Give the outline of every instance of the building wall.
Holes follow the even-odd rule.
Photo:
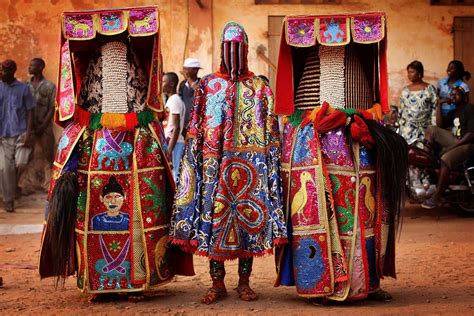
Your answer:
[[[58,53],[59,49],[58,40],[60,29],[60,15],[62,11],[99,9],[106,7],[121,7],[158,4],[160,8],[164,70],[180,72],[184,57],[198,57],[203,64],[202,75],[216,69],[219,63],[220,51],[219,45],[222,28],[227,21],[235,21],[243,24],[249,36],[249,66],[255,73],[268,75],[268,67],[256,54],[256,48],[260,43],[267,47],[268,15],[328,14],[351,12],[384,11],[388,15],[390,101],[395,104],[400,90],[407,83],[405,68],[408,63],[415,59],[422,61],[425,66],[425,79],[433,83],[439,78],[445,76],[446,65],[453,57],[453,36],[451,32],[454,16],[474,16],[474,6],[430,6],[428,0],[388,0],[384,1],[362,0],[342,0],[340,5],[255,5],[253,0],[202,0],[203,8],[200,8],[196,0],[59,0],[0,0],[0,59],[13,58],[18,62],[19,67],[17,75],[20,79],[26,79],[28,62],[32,57],[41,56],[47,61],[46,75],[54,80],[57,75]]]

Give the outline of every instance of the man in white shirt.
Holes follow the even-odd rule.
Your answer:
[[[201,68],[199,60],[194,58],[188,58],[184,61],[182,73],[185,79],[179,84],[178,93],[182,99],[185,105],[185,110],[186,108],[184,119],[184,129],[182,134],[185,136],[187,131],[190,114],[192,110],[194,99],[194,93],[198,86],[200,78],[198,76],[198,72]]]
[[[172,161],[173,167],[173,175],[176,181],[178,177],[178,172],[179,166],[183,153],[185,141],[182,133],[184,125],[185,107],[184,103],[177,93],[177,88],[179,81],[177,74],[173,72],[167,72],[163,77],[163,88],[162,90],[167,99],[165,108],[169,112],[168,123],[165,130],[165,135],[168,141],[168,158]]]

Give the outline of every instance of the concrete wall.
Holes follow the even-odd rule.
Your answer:
[[[389,57],[389,78],[391,103],[396,103],[399,91],[407,82],[404,69],[408,63],[415,59],[422,61],[425,66],[425,76],[427,81],[434,82],[445,75],[446,64],[453,58],[453,36],[451,32],[454,16],[474,16],[474,6],[430,6],[428,0],[388,0],[384,1],[362,0],[343,0],[341,5],[255,5],[253,0],[202,0],[203,8],[194,0],[159,0],[155,1],[137,0],[0,0],[0,60],[8,57],[15,59],[19,63],[18,77],[24,79],[27,74],[27,65],[30,58],[41,55],[47,62],[46,76],[55,80],[58,60],[58,39],[60,28],[59,18],[62,11],[71,10],[78,10],[158,4],[161,9],[161,27],[165,71],[180,71],[184,57],[198,57],[203,65],[202,75],[216,69],[219,63],[219,45],[222,28],[227,21],[234,21],[244,24],[250,39],[249,59],[250,67],[257,74],[268,74],[268,67],[262,60],[257,58],[255,50],[259,43],[267,46],[268,15],[325,14],[351,12],[384,11],[388,14]]]

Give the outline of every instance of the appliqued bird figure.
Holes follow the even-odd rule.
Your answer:
[[[301,223],[305,223],[309,220],[304,216],[304,209],[306,204],[308,200],[308,194],[306,186],[308,181],[316,185],[311,175],[308,171],[303,171],[300,176],[300,189],[296,193],[293,198],[291,205],[291,216],[297,214],[298,219]]]
[[[365,206],[366,206],[369,212],[369,218],[367,222],[368,223],[372,222],[375,216],[375,199],[370,189],[371,189],[371,181],[369,177],[363,177],[361,180],[361,185],[364,185],[366,188],[364,199]]]

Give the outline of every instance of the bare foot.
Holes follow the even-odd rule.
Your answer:
[[[244,301],[251,301],[258,300],[258,295],[252,290],[248,284],[244,284],[240,285],[236,288],[235,289],[239,295],[239,298]]]
[[[227,296],[227,292],[225,288],[217,288],[213,287],[208,290],[208,291],[205,296],[201,299],[201,303],[209,305],[214,303],[220,299],[224,298]]]

